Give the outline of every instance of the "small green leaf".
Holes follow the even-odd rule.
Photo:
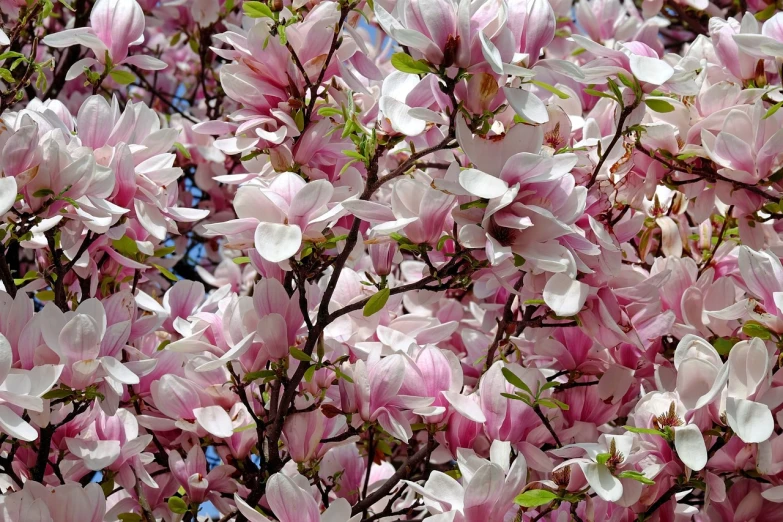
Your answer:
[[[250,263],[250,258],[246,256],[241,256],[233,259],[233,262],[238,265],[240,265]]]
[[[527,396],[519,394],[511,394],[503,392],[500,395],[508,399],[521,401],[524,402],[529,405],[531,404],[531,399]]]
[[[112,241],[112,245],[116,251],[126,257],[130,258],[134,258],[137,253],[139,252],[138,247],[135,241],[127,236],[124,236],[119,239]]]
[[[10,84],[15,83],[15,79],[12,74],[8,69],[4,68],[0,68],[0,79]]]
[[[486,208],[488,204],[488,201],[483,199],[478,199],[473,201],[459,205],[461,210],[467,210],[473,208]]]
[[[722,356],[728,356],[731,349],[740,339],[733,337],[731,338],[719,338],[715,339],[712,343],[718,353]]]
[[[632,433],[645,434],[664,436],[664,433],[658,430],[647,428],[642,428],[630,426],[624,426],[624,429]]]
[[[273,13],[269,7],[263,3],[259,1],[247,1],[243,3],[243,9],[246,16],[253,18],[261,18],[266,17],[274,19]]]
[[[238,433],[246,431],[250,429],[254,429],[257,425],[255,423],[251,423],[237,428],[232,429],[233,433]]]
[[[151,265],[160,271],[160,272],[165,278],[170,280],[176,282],[179,280],[173,273],[166,268],[161,266],[157,264],[153,264]]]
[[[54,300],[54,292],[50,290],[43,290],[36,293],[36,298],[40,301],[50,301]]]
[[[154,250],[153,256],[155,257],[162,258],[169,254],[174,253],[172,252],[176,251],[176,246],[169,246],[167,247],[162,247]]]
[[[343,150],[342,153],[347,156],[356,160],[364,162],[366,159],[363,155],[355,151],[351,150]]]
[[[514,499],[515,504],[528,508],[538,507],[549,503],[558,498],[557,494],[547,490],[539,489],[534,490],[529,490],[522,493]]]
[[[561,99],[568,99],[569,95],[553,86],[547,83],[537,80],[531,80],[531,83],[548,91],[555,95]]]
[[[143,520],[141,516],[135,513],[120,513],[117,517],[120,522],[142,522]]]
[[[365,305],[363,310],[363,314],[366,318],[378,312],[385,306],[390,296],[390,290],[388,287],[380,290],[369,299]]]
[[[48,399],[50,400],[66,398],[71,396],[75,393],[72,389],[68,388],[56,388],[49,391],[42,396],[43,399]]]
[[[179,514],[185,514],[188,510],[188,505],[181,497],[173,496],[168,498],[167,503],[170,510],[174,513]]]
[[[302,361],[308,362],[312,362],[312,358],[301,350],[291,346],[289,350],[292,357],[297,360]]]
[[[596,455],[595,459],[597,463],[601,465],[605,465],[611,457],[611,453],[603,453]]]
[[[550,408],[558,408],[562,410],[567,410],[570,408],[567,404],[555,399],[551,398],[542,398],[537,401],[539,405],[544,406]]]
[[[417,60],[405,53],[397,53],[392,56],[391,61],[392,66],[399,71],[411,74],[426,74],[430,72],[430,67],[424,60]]]
[[[666,113],[671,112],[675,110],[674,106],[668,102],[658,99],[646,99],[645,103],[649,108],[655,112],[662,113]]]
[[[190,160],[191,158],[191,154],[183,144],[175,141],[174,146],[186,159]]]
[[[765,114],[762,119],[763,120],[768,118],[775,114],[782,106],[783,108],[783,101],[781,101],[770,107]]]
[[[132,83],[136,81],[136,77],[132,72],[120,69],[113,69],[109,74],[114,81],[122,85],[127,85]]]
[[[598,97],[602,97],[611,99],[616,101],[616,99],[613,95],[606,92],[594,90],[596,89],[587,88],[583,90],[586,94]]]
[[[168,339],[163,341],[158,345],[156,351],[161,351],[165,349],[172,341]]]
[[[243,378],[243,382],[250,382],[254,381],[258,379],[264,379],[277,376],[273,370],[261,370],[259,371],[246,373]]]
[[[626,478],[635,480],[647,485],[654,485],[655,483],[654,481],[648,478],[640,472],[632,471],[622,471],[618,476],[618,478]]]
[[[33,193],[33,197],[42,198],[51,195],[55,195],[54,191],[48,188],[44,188],[38,190]]]
[[[310,365],[305,372],[304,376],[304,380],[309,383],[311,382],[313,377],[316,370],[316,365]]]
[[[531,389],[515,374],[509,369],[505,367],[501,369],[503,375],[507,381],[517,388],[521,389],[528,394],[532,396],[534,395]]]
[[[743,325],[742,330],[747,336],[751,337],[755,337],[759,338],[763,340],[767,340],[771,339],[772,335],[771,331],[767,327],[757,322],[753,321],[749,321]]]
[[[354,382],[352,378],[343,372],[337,367],[335,366],[333,370],[338,378],[342,379],[349,383],[353,383]]]

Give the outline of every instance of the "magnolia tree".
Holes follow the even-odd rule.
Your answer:
[[[783,14],[776,3],[753,0],[271,0],[0,0],[0,522],[172,522],[200,520],[267,522],[779,521],[783,519],[783,130]]]

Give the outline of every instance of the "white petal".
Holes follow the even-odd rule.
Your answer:
[[[675,434],[675,447],[678,456],[686,466],[695,471],[699,471],[705,467],[708,457],[704,439],[698,426],[691,424],[674,428]]]
[[[476,169],[465,169],[460,172],[459,177],[459,182],[462,187],[470,193],[482,198],[490,199],[502,196],[508,189],[508,184],[503,180]]]
[[[66,438],[65,441],[69,450],[77,457],[82,459],[87,468],[94,471],[98,471],[103,469],[115,462],[120,455],[121,449],[120,442],[115,440],[97,441],[91,441],[75,438]]]
[[[197,421],[206,431],[215,436],[221,438],[227,438],[233,435],[232,423],[231,418],[225,410],[218,406],[210,406],[206,407],[193,409],[193,412]]]
[[[446,391],[442,394],[455,410],[468,419],[477,422],[482,423],[486,422],[486,418],[478,403],[470,399],[469,397],[457,392]]]
[[[26,441],[32,441],[38,439],[38,432],[11,409],[4,405],[0,405],[0,427],[2,431],[18,439]]]
[[[129,384],[131,385],[139,383],[139,377],[131,371],[120,361],[112,357],[103,357],[100,359],[101,365],[108,375],[120,382],[124,384]]]
[[[497,48],[486,36],[483,31],[479,31],[479,37],[482,49],[483,56],[489,64],[495,73],[502,75],[504,70],[501,55]]]
[[[0,179],[0,217],[2,216],[12,208],[15,203],[17,194],[17,185],[14,177],[5,177]]]
[[[541,99],[532,92],[522,89],[504,87],[504,92],[509,103],[517,114],[526,120],[535,123],[545,123],[549,121],[549,117],[546,106]]]
[[[622,496],[623,490],[622,483],[610,473],[606,466],[595,463],[578,462],[588,482],[599,497],[608,502],[617,502]]]
[[[404,103],[388,96],[382,96],[379,103],[380,109],[386,118],[388,118],[394,130],[407,136],[415,136],[422,133],[426,127],[426,122],[420,119],[414,117],[409,114],[410,107]]]
[[[260,223],[255,232],[255,247],[261,257],[271,262],[281,262],[286,260],[295,255],[300,250],[302,239],[302,233],[300,228],[295,225],[287,225],[275,223]]]
[[[236,360],[244,354],[252,344],[256,333],[253,332],[244,338],[232,348],[224,354],[218,359],[203,364],[196,368],[196,372],[201,372],[210,371],[220,367],[232,360]]]
[[[638,80],[656,85],[663,85],[674,73],[674,69],[665,62],[659,59],[651,57],[636,55],[630,55],[630,67],[631,71]]]
[[[238,510],[251,522],[271,522],[267,518],[262,515],[243,500],[239,495],[235,493],[234,498]]]
[[[735,399],[731,397],[727,397],[726,402],[726,410],[728,421],[730,426],[743,442],[748,443],[759,443],[768,440],[774,431],[774,421],[770,410],[767,405],[742,399]]]
[[[586,300],[589,290],[589,286],[575,280],[563,273],[556,273],[546,283],[543,293],[543,298],[546,304],[558,315],[562,317],[566,317],[575,315],[580,311]]]

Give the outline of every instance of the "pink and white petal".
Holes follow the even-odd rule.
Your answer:
[[[253,342],[255,335],[255,331],[245,337],[233,347],[219,358],[201,365],[196,368],[196,372],[204,372],[213,370],[221,367],[227,363],[240,357],[249,349]]]
[[[671,78],[674,73],[674,69],[667,63],[657,58],[637,55],[634,54],[629,57],[630,65],[630,70],[639,81],[649,83],[655,85],[662,85]]]

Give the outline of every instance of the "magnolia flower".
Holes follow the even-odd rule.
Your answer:
[[[266,490],[266,498],[272,511],[280,522],[358,522],[361,518],[361,514],[351,517],[351,506],[345,499],[339,498],[330,503],[330,507],[321,514],[311,493],[309,481],[297,473],[294,477],[289,477],[281,473],[276,473],[268,479]],[[262,515],[246,502],[236,493],[234,499],[238,509],[250,522],[270,522],[268,518]]]
[[[166,63],[154,57],[141,55],[129,56],[129,47],[143,43],[145,23],[144,14],[141,7],[136,0],[99,0],[93,7],[90,16],[91,27],[69,29],[48,35],[42,40],[45,45],[58,48],[82,45],[89,48],[93,51],[95,58],[84,58],[74,63],[66,75],[66,80],[74,79],[82,73],[84,68],[91,68],[96,65],[132,65],[144,70],[162,70],[168,67]]]

